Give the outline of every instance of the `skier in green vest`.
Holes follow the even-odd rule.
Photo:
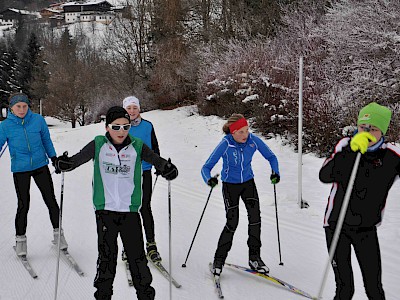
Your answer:
[[[157,155],[139,139],[128,134],[131,126],[129,114],[123,107],[114,106],[109,109],[106,116],[106,135],[98,136],[84,147],[80,152],[71,157],[65,155],[58,157],[55,166],[60,171],[70,171],[92,159],[94,163],[93,188],[93,201],[96,216],[98,240],[98,252],[97,273],[93,284],[97,290],[94,295],[96,299],[107,300],[111,299],[113,292],[113,283],[116,271],[118,249],[117,238],[120,233],[129,264],[138,300],[153,300],[155,296],[155,289],[151,286],[152,276],[148,267],[144,247],[141,219],[139,213],[142,203],[142,160],[150,163],[160,170],[163,177],[168,180],[174,180],[178,174],[176,166]]]

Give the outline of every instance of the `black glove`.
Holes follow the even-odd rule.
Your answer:
[[[217,177],[212,177],[207,181],[207,185],[208,185],[212,188],[213,188],[218,184],[218,180]]]
[[[156,170],[154,174],[157,176],[162,175],[162,174],[161,170],[157,169]]]
[[[70,171],[72,170],[72,166],[73,164],[70,157],[68,157],[68,152],[64,152],[62,156],[57,157],[53,163],[53,164],[55,168],[55,172],[56,174],[60,174],[61,172]]]
[[[161,176],[168,180],[172,180],[176,178],[178,175],[178,171],[177,167],[170,162],[170,160],[169,160],[162,173],[161,172]]]
[[[274,185],[278,183],[279,183],[280,179],[280,176],[278,174],[274,173],[272,173],[270,177],[271,183],[271,184],[275,184]]]
[[[58,157],[54,156],[50,158],[51,161],[54,168],[55,168],[55,165],[57,158]]]

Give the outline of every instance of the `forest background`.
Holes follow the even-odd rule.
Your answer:
[[[386,0],[129,0],[110,0],[110,4],[126,6],[125,12],[108,26],[96,23],[71,25],[54,28],[43,22],[25,24],[21,21],[16,28],[0,31],[0,105],[6,107],[9,94],[20,91],[27,93],[32,100],[32,110],[39,111],[39,102],[43,103],[43,114],[71,122],[72,127],[97,122],[111,105],[120,105],[124,97],[135,94],[140,100],[144,111],[158,108],[167,109],[179,106],[197,104],[200,114],[226,117],[233,113],[242,113],[250,120],[253,130],[267,137],[280,136],[283,141],[297,146],[297,133],[299,80],[299,58],[304,56],[303,109],[303,151],[325,156],[330,152],[335,141],[341,137],[345,128],[356,123],[357,111],[367,103],[374,101],[392,108],[393,117],[387,140],[398,143],[400,139],[400,1]],[[35,11],[48,6],[52,2],[43,0],[1,0],[0,11],[10,7]]]

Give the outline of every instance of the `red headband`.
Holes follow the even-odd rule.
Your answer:
[[[233,123],[229,126],[230,133],[232,133],[232,134],[238,130],[245,126],[248,126],[247,120],[245,118],[241,118]]]

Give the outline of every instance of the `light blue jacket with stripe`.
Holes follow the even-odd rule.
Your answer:
[[[246,142],[244,143],[240,143],[236,142],[231,134],[226,135],[212,153],[202,168],[201,173],[204,181],[207,183],[211,176],[211,170],[222,156],[223,160],[223,166],[221,174],[221,178],[222,182],[233,183],[242,183],[254,178],[254,176],[251,164],[253,155],[257,150],[261,153],[263,157],[269,161],[272,171],[279,175],[279,167],[277,158],[275,155],[263,141],[252,133],[250,133]]]
[[[42,116],[32,112],[29,108],[28,111],[24,118],[20,118],[9,111],[7,118],[2,122],[0,124],[0,149],[7,141],[11,159],[11,170],[13,173],[31,171],[47,165],[50,161],[47,159],[57,155],[50,137],[50,135],[47,124]]]
[[[151,122],[147,120],[143,119],[141,119],[140,123],[137,125],[133,125],[133,122],[129,134],[130,134],[134,137],[140,138],[145,144],[157,154],[160,155],[160,152],[158,142],[156,137],[154,128]],[[146,161],[142,161],[142,167],[143,171],[150,170],[152,169],[152,165]]]

